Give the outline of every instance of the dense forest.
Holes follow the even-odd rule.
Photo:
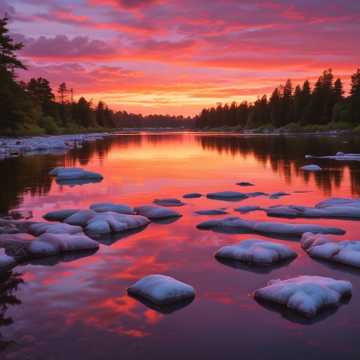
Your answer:
[[[31,79],[27,82],[19,81],[16,76],[16,70],[26,70],[26,66],[18,59],[16,52],[22,49],[23,44],[14,42],[8,32],[8,18],[0,19],[0,135],[27,135],[73,133],[85,131],[101,131],[105,129],[142,127],[173,127],[188,126],[192,125],[192,119],[187,118],[158,115],[143,116],[138,114],[130,114],[126,112],[113,112],[102,100],[96,105],[82,97],[75,101],[74,99],[73,90],[64,83],[60,84],[55,94],[48,80],[43,78]]]
[[[344,96],[343,82],[339,78],[334,81],[334,76],[331,69],[323,72],[312,89],[309,80],[305,81],[302,86],[298,84],[294,89],[291,80],[287,80],[286,84],[275,89],[269,99],[266,95],[258,99],[253,103],[243,102],[239,104],[235,103],[222,105],[208,109],[204,109],[196,119],[196,127],[202,129],[210,128],[231,127],[242,129],[267,129],[282,128],[291,130],[302,129],[328,129],[351,128],[360,125],[360,68],[351,77],[351,85],[349,97]]]

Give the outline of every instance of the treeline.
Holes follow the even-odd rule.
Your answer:
[[[252,103],[246,102],[221,105],[203,110],[196,120],[196,127],[201,129],[223,127],[235,127],[244,129],[261,128],[279,128],[283,127],[292,128],[319,128],[329,126],[334,128],[341,127],[354,127],[360,124],[360,68],[351,77],[351,87],[349,96],[344,96],[343,82],[339,78],[334,81],[334,76],[331,69],[323,72],[312,89],[308,80],[294,88],[291,80],[287,80],[286,84],[275,89],[269,99],[266,94]]]
[[[82,97],[75,101],[73,90],[67,87],[66,83],[60,84],[55,95],[48,80],[43,78],[32,79],[28,82],[18,81],[16,74],[16,70],[26,70],[26,66],[19,60],[16,53],[23,48],[23,44],[14,42],[8,33],[8,17],[0,19],[0,135],[31,135],[46,134],[73,133],[85,131],[98,131],[126,127],[136,128],[145,127],[178,127],[183,125],[183,117],[177,117],[154,115],[144,117],[140,115],[123,112],[113,112],[102,100],[96,105]]]

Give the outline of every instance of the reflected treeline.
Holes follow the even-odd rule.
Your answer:
[[[351,190],[354,195],[360,195],[360,163],[352,162],[345,162],[326,160],[320,160],[323,167],[331,168],[331,171],[313,173],[303,172],[298,169],[306,163],[305,154],[318,155],[332,155],[339,151],[351,153],[354,152],[360,153],[360,138],[317,137],[313,136],[309,137],[299,136],[242,136],[200,135],[195,138],[201,145],[203,149],[208,150],[215,151],[221,154],[230,154],[233,156],[252,156],[261,163],[265,165],[269,164],[274,172],[281,174],[285,179],[290,184],[293,176],[302,176],[307,184],[313,176],[318,187],[327,195],[331,195],[332,189],[339,188],[344,177],[344,172],[347,168],[350,174]]]
[[[19,286],[23,281],[20,273],[6,272],[1,272],[0,275],[0,353],[13,343],[12,341],[4,340],[1,333],[1,328],[11,325],[13,323],[13,319],[7,316],[6,314],[9,308],[15,305],[21,304],[21,302],[16,296],[16,292]]]

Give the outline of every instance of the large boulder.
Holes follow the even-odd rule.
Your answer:
[[[301,243],[302,247],[310,256],[315,258],[360,268],[360,241],[351,241],[347,240],[339,241],[335,241],[331,239],[324,235],[319,234],[305,233],[302,237]]]
[[[130,286],[127,290],[130,295],[150,302],[160,306],[173,305],[171,304],[192,300],[195,296],[195,291],[193,287],[187,284],[165,275],[148,275]]]
[[[266,301],[284,306],[301,314],[306,317],[311,318],[317,315],[320,310],[325,307],[336,307],[340,305],[341,299],[347,296],[351,296],[352,290],[352,285],[349,281],[336,280],[331,278],[318,276],[300,276],[284,280],[271,280],[266,286],[255,291],[255,298],[259,300]]]
[[[70,168],[58,167],[50,171],[50,175],[56,177],[56,181],[60,184],[67,185],[80,185],[88,183],[97,182],[101,181],[104,177],[100,174],[95,172],[91,172],[80,168]]]
[[[244,240],[237,244],[225,246],[220,249],[216,252],[215,257],[225,260],[237,261],[252,265],[267,266],[288,260],[291,260],[297,257],[297,253],[287,246],[286,245],[268,241],[252,239]]]
[[[33,235],[35,236],[39,236],[45,233],[60,234],[67,234],[71,235],[78,234],[83,232],[82,228],[78,226],[75,226],[64,223],[54,223],[38,222],[40,223],[35,223],[30,226],[28,232]]]
[[[76,213],[80,211],[79,209],[64,209],[62,210],[57,210],[46,213],[43,217],[45,220],[52,221],[63,221],[67,218]]]

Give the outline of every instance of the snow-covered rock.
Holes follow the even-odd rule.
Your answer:
[[[78,209],[65,209],[61,210],[57,210],[49,212],[44,215],[43,216],[44,219],[50,221],[63,221],[67,218],[79,211],[81,211]]]
[[[339,306],[340,302],[343,297],[350,296],[352,292],[352,287],[351,283],[347,281],[337,280],[331,278],[318,276],[301,276],[285,280],[271,280],[266,287],[256,290],[254,295],[256,299],[277,303],[297,312],[309,318],[314,317],[322,308],[332,306]]]
[[[259,206],[254,206],[248,205],[250,206],[243,206],[235,208],[234,210],[241,213],[247,213],[260,210],[264,210]]]
[[[82,233],[73,235],[74,234],[61,234],[45,233],[36,239],[30,242],[28,250],[31,256],[37,257],[50,256],[58,255],[65,252],[79,251],[92,250],[96,250],[99,248],[99,244]]]
[[[279,191],[281,192],[277,192],[270,194],[269,198],[272,199],[278,199],[285,196],[289,196],[291,194],[284,192]]]
[[[78,226],[75,226],[64,223],[54,223],[38,222],[40,223],[35,223],[30,226],[28,232],[36,237],[45,233],[60,234],[67,234],[71,235],[78,234],[83,232],[82,228]]]
[[[171,209],[164,207],[153,205],[146,205],[144,206],[136,207],[135,210],[136,213],[152,220],[156,220],[172,218],[181,217],[182,215],[178,212],[172,209]]]
[[[244,240],[237,244],[233,245],[225,246],[218,250],[215,255],[218,258],[242,262],[247,264],[263,266],[272,265],[282,261],[294,259],[297,255],[292,249],[285,245],[268,241],[248,239],[250,240]]]
[[[327,260],[333,262],[339,263],[360,268],[360,241],[334,241],[330,239],[324,235],[308,233],[304,233],[302,237],[301,244],[303,248],[310,256],[315,258]]]
[[[322,169],[321,167],[315,164],[311,164],[303,166],[300,169],[304,171],[311,171],[315,172],[323,170]]]
[[[271,235],[301,237],[303,233],[307,232],[329,234],[341,235],[345,233],[343,229],[310,224],[291,224],[274,222],[270,222],[251,220],[246,220],[236,217],[230,217],[228,218],[205,221],[197,225],[197,228],[206,230],[210,230],[222,232],[239,233],[255,233]]]
[[[127,205],[123,204],[102,203],[101,203],[97,203],[90,206],[90,209],[96,212],[117,212],[115,213],[134,215],[135,213],[133,208]]]
[[[247,194],[239,192],[233,191],[223,191],[221,192],[217,192],[209,193],[207,194],[207,198],[216,200],[229,201],[236,201],[245,199],[249,197]]]
[[[187,199],[198,198],[202,197],[202,194],[198,193],[187,193],[189,194],[185,194],[184,193],[183,198]]]
[[[132,296],[144,299],[154,304],[161,306],[169,305],[180,302],[191,300],[195,297],[195,291],[193,287],[187,284],[165,275],[148,275],[138,281],[127,289],[128,293]]]
[[[95,235],[103,235],[141,228],[149,224],[150,220],[144,216],[138,215],[131,215],[109,212],[97,213],[91,210],[86,211],[81,211],[74,214],[65,220],[65,223],[73,225],[81,226],[88,232]]]
[[[6,270],[8,270],[14,267],[17,263],[15,259],[15,258],[12,257],[7,255],[4,248],[1,248],[0,251],[0,272]]]
[[[72,185],[80,185],[93,182],[97,182],[102,181],[103,177],[100,173],[92,172],[88,171],[81,168],[70,168],[58,167],[52,170],[51,170],[49,174],[56,177],[56,181],[60,184],[67,185],[65,184]]]
[[[210,209],[208,210],[199,210],[195,211],[196,214],[201,215],[222,215],[227,214],[227,211],[224,209]]]
[[[167,198],[163,199],[156,199],[155,198],[154,203],[160,206],[171,207],[177,207],[185,205],[181,200],[174,198]]]
[[[252,186],[254,186],[254,184],[250,182],[242,181],[243,182],[238,182],[237,185],[245,187]]]
[[[267,209],[266,210],[268,216],[276,217],[299,218],[328,218],[351,219],[360,219],[360,200],[349,201],[346,199],[330,199],[330,200],[321,202],[314,207],[309,207],[289,205],[274,206]]]

